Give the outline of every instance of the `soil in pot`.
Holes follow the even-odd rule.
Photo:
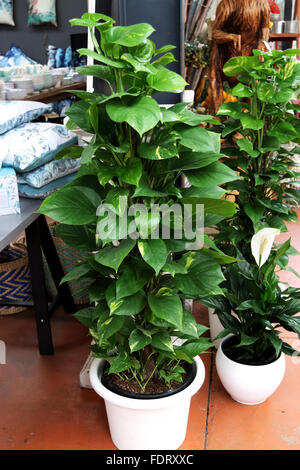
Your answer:
[[[260,360],[250,359],[252,358],[246,359],[240,359],[241,352],[241,348],[235,348],[239,343],[239,339],[235,336],[231,336],[224,340],[221,346],[224,354],[231,360],[241,364],[257,366],[258,365],[265,365],[269,364],[273,362],[277,359],[275,349],[271,346],[265,350],[263,355]]]
[[[156,376],[150,379],[146,387],[144,392],[142,392],[140,387],[136,380],[133,378],[127,381],[121,379],[118,375],[114,374],[109,375],[105,373],[110,364],[106,363],[103,370],[101,381],[104,386],[110,390],[120,395],[133,398],[147,399],[162,398],[177,393],[187,387],[194,379],[196,375],[196,367],[195,363],[191,364],[186,363],[182,367],[185,369],[186,373],[182,375],[182,382],[172,381],[170,382],[171,388],[168,388],[164,382],[160,378]]]

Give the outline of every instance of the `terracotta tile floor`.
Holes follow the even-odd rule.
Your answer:
[[[7,363],[0,366],[0,449],[5,450],[75,450],[89,449],[96,450],[110,450],[115,448],[110,439],[104,404],[94,391],[79,388],[79,372],[86,359],[89,341],[85,327],[59,310],[53,318],[52,325],[55,352],[55,356],[40,356],[38,352],[33,311],[28,311],[0,318],[0,339],[6,343]],[[205,382],[197,395],[192,398],[187,437],[181,449],[192,450],[291,450],[300,449],[300,360],[297,364],[287,357],[286,362],[287,368],[284,380],[274,395],[263,404],[255,406],[246,406],[234,402],[224,390],[216,374],[214,365],[215,350],[202,356],[206,369]],[[289,224],[289,234],[280,235],[281,242],[291,235],[293,245],[300,250],[300,224]],[[207,324],[207,310],[196,304],[195,313],[198,321]],[[299,279],[287,271],[281,280],[287,280],[294,286],[300,286]],[[284,335],[287,341],[292,342],[297,346],[297,338],[291,333]],[[294,256],[291,265],[299,271],[299,260]]]

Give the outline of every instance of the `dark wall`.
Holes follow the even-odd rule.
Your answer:
[[[183,31],[184,27],[183,12],[183,0],[96,0],[96,11],[99,12],[109,14],[115,18],[120,25],[129,25],[141,22],[145,22],[149,23],[155,28],[155,32],[151,35],[151,39],[156,43],[157,48],[167,44],[175,45],[176,49],[172,51],[177,61],[167,67],[182,75],[184,66],[184,50]],[[165,104],[171,104],[180,101],[180,95],[171,93],[161,93],[158,95],[154,95],[159,102]],[[95,80],[95,87],[97,91],[103,91],[103,85]]]
[[[70,34],[85,32],[84,28],[76,27],[71,27],[68,19],[80,17],[83,13],[87,11],[87,0],[56,0],[58,27],[51,25],[45,25],[27,26],[27,0],[14,0],[14,18],[16,26],[0,25],[0,52],[4,55],[10,47],[12,43],[21,47],[26,54],[39,63],[43,64],[47,63],[46,46],[51,44],[57,47],[65,48],[70,45]]]
[[[120,24],[125,25],[129,25],[141,22],[145,22],[149,23],[154,27],[155,31],[150,37],[156,44],[157,48],[167,44],[171,44],[177,47],[173,52],[178,62],[170,65],[169,68],[179,73],[183,73],[183,10],[183,0],[118,0],[119,20]]]

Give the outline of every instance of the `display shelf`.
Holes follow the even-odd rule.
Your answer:
[[[271,32],[269,40],[272,41],[289,41],[291,42],[295,40],[297,41],[297,48],[299,48],[300,46],[300,33],[278,33],[276,34]]]
[[[69,90],[85,90],[86,86],[86,82],[85,81],[77,83],[74,83],[60,87],[53,87],[46,91],[41,91],[40,93],[29,95],[20,100],[41,101],[47,103],[55,102],[55,101],[67,98],[72,94]]]

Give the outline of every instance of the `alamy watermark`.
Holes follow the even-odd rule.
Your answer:
[[[6,363],[6,345],[4,341],[0,340],[0,365],[5,365]]]
[[[188,250],[197,250],[203,247],[204,231],[204,204],[151,204],[147,206],[144,204],[136,204],[128,205],[128,201],[126,196],[119,196],[112,204],[104,203],[98,207],[96,214],[98,218],[97,229],[97,234],[100,239],[105,240],[119,240],[129,238],[136,240],[140,238],[147,239],[181,240],[185,242],[185,248]]]

